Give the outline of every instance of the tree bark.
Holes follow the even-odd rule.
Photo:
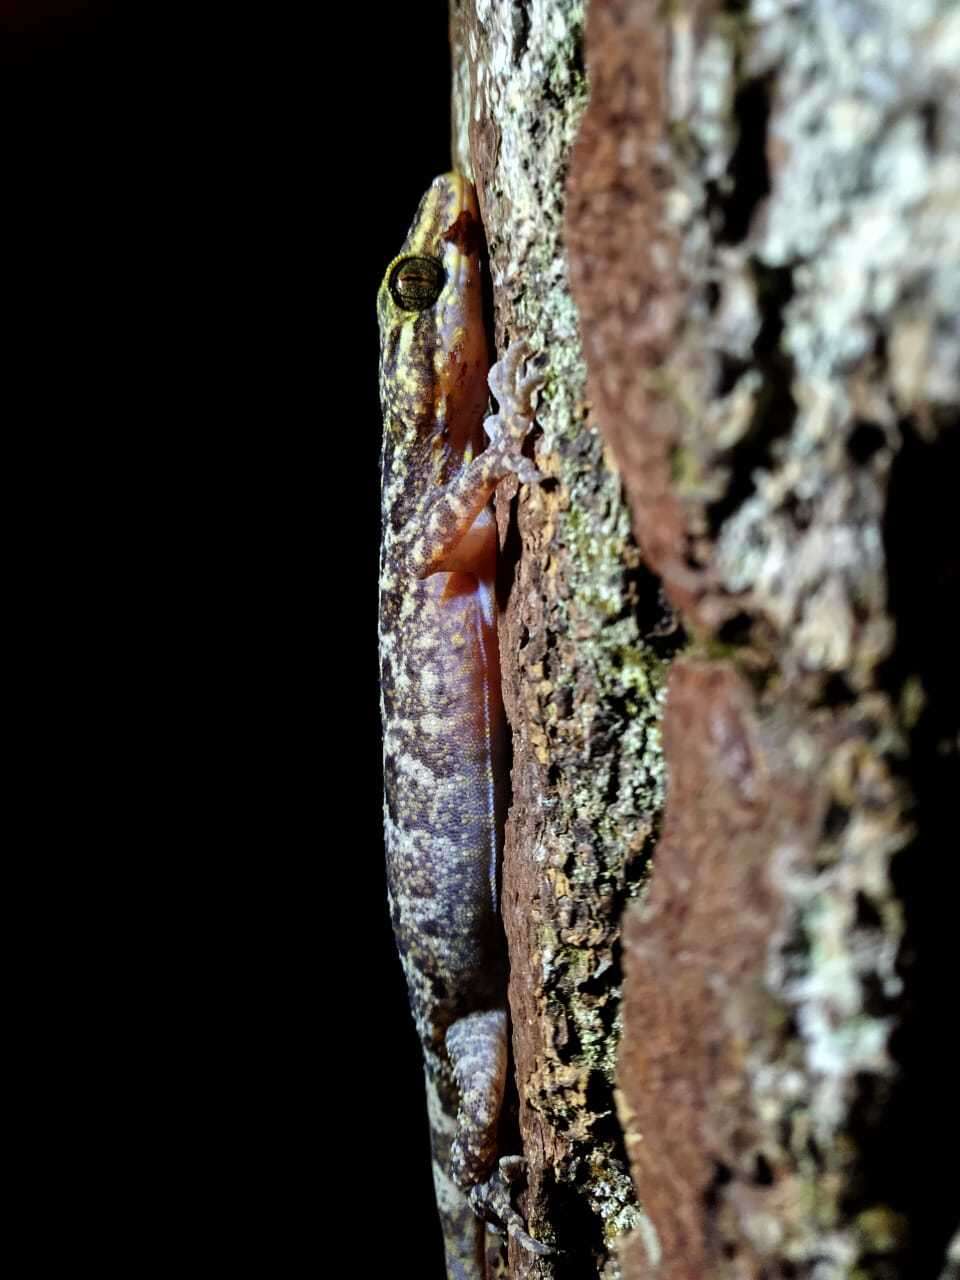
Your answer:
[[[513,747],[513,800],[506,840],[503,903],[510,950],[513,1039],[530,1231],[563,1251],[543,1260],[510,1246],[512,1277],[937,1280],[958,1275],[960,1192],[931,1149],[956,1163],[960,1115],[949,1048],[958,964],[952,933],[958,856],[950,814],[960,723],[949,614],[960,597],[954,494],[960,467],[960,5],[946,0],[736,0],[659,5],[651,0],[592,0],[587,23],[574,0],[518,5],[453,0],[455,163],[477,183],[490,254],[498,350],[522,336],[547,360],[535,458],[546,482],[497,496],[503,565],[500,644]]]

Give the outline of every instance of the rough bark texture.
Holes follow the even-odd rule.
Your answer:
[[[641,884],[663,795],[659,726],[666,656],[676,642],[654,579],[641,569],[620,482],[585,400],[585,368],[567,276],[563,218],[566,165],[587,96],[582,61],[582,11],[577,3],[545,3],[522,7],[476,3],[453,9],[456,159],[477,181],[493,276],[497,348],[522,335],[546,358],[547,384],[538,417],[542,430],[534,455],[547,483],[499,498],[498,517],[511,580],[502,582],[501,650],[505,658],[505,697],[513,734],[513,804],[507,832],[503,901],[511,958],[511,1005],[522,1136],[529,1167],[527,1208],[531,1230],[571,1252],[560,1261],[541,1262],[511,1247],[512,1276],[597,1275],[607,1259],[611,1240],[641,1222],[615,1110],[613,1085],[621,1000],[620,923],[625,903]]]
[[[591,0],[585,32],[580,5],[563,0],[515,6],[477,1],[453,5],[455,159],[477,182],[492,264],[498,348],[524,335],[548,362],[536,460],[549,481],[497,506],[509,580],[502,583],[501,650],[514,747],[512,811],[505,855],[504,908],[511,954],[511,1008],[531,1229],[566,1252],[542,1261],[511,1249],[511,1275],[569,1277],[926,1280],[957,1276],[958,1179],[931,1150],[956,1163],[960,1115],[947,1037],[955,1024],[957,840],[949,820],[960,724],[948,610],[960,599],[954,491],[960,476],[960,5],[946,0],[738,0],[662,5],[651,0]]]

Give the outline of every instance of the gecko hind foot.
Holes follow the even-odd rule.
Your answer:
[[[468,1197],[470,1205],[478,1216],[517,1241],[524,1250],[539,1256],[555,1255],[556,1250],[532,1237],[527,1231],[524,1219],[511,1203],[511,1190],[524,1171],[527,1162],[520,1156],[503,1156],[487,1181],[475,1185],[470,1189]]]

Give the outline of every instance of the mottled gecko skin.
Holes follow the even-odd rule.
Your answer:
[[[384,817],[388,883],[393,924],[424,1057],[437,1193],[450,1280],[482,1280],[485,1274],[483,1216],[511,1232],[529,1249],[546,1251],[525,1233],[504,1187],[519,1161],[496,1162],[498,1122],[507,1069],[506,963],[498,909],[498,872],[504,802],[503,717],[495,624],[494,585],[496,530],[489,502],[499,481],[514,473],[525,483],[539,479],[535,467],[521,454],[541,376],[523,371],[526,348],[516,343],[489,375],[501,412],[485,421],[489,356],[482,304],[483,237],[474,190],[466,178],[451,173],[436,179],[423,198],[400,254],[389,266],[378,295],[381,397],[383,414],[382,483],[383,534],[380,573],[380,645],[385,787]]]

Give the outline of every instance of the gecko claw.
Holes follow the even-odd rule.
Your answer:
[[[528,371],[517,386],[517,398],[520,403],[528,407],[530,414],[535,409],[533,398],[545,384],[545,375],[540,369],[528,367]]]

